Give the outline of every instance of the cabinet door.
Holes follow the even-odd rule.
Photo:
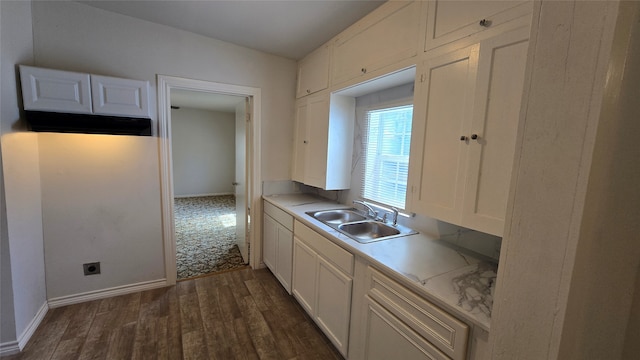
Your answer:
[[[408,207],[413,211],[453,223],[459,223],[463,198],[466,164],[465,164],[472,111],[478,58],[478,45],[474,45],[443,56],[427,60],[423,64],[416,81],[414,120],[410,161]]]
[[[316,252],[302,242],[299,238],[294,237],[293,275],[292,288],[292,293],[309,315],[314,317],[315,311],[317,261],[318,257]]]
[[[391,1],[384,4],[369,15],[339,35],[334,42],[332,72],[332,84],[340,83],[416,55],[419,44],[420,1],[408,2],[395,2]]]
[[[427,341],[382,307],[368,297],[365,298],[364,330],[365,344],[364,359],[371,360],[385,360],[392,359],[415,360],[435,359],[444,360],[450,359]]]
[[[459,1],[437,0],[428,2],[427,32],[425,46],[425,52],[437,47],[469,36],[474,34],[497,26],[513,19],[530,14],[531,10],[530,1]]]
[[[308,99],[306,121],[307,119],[306,130],[307,134],[305,170],[304,179],[305,184],[321,188],[325,188],[326,181],[327,167],[329,116],[329,98],[327,94],[317,96],[313,96]]]
[[[94,114],[121,116],[140,117],[149,118],[149,108],[148,91],[149,83],[145,81],[134,80],[92,75],[91,74],[91,81],[93,110]]]
[[[287,291],[291,294],[292,261],[293,253],[293,233],[282,225],[277,222],[277,243],[276,266],[276,277]]]
[[[292,180],[304,183],[306,157],[307,149],[307,99],[300,99],[296,104],[296,113],[295,124],[293,157],[292,166]]]
[[[523,88],[528,46],[528,28],[523,28],[481,42],[478,70],[478,76],[473,119],[471,130],[472,138],[469,143],[469,154],[465,200],[462,222],[464,226],[502,237],[514,157],[516,136]]]
[[[352,279],[344,274],[328,262],[323,257],[318,257],[316,316],[317,322],[324,332],[336,347],[345,357],[347,356],[349,328],[351,309],[351,301]]]
[[[329,52],[328,45],[323,45],[300,61],[298,65],[297,90],[296,97],[299,98],[327,88],[329,79]]]
[[[263,218],[264,218],[263,234],[263,244],[262,248],[263,254],[263,261],[268,268],[275,274],[276,270],[276,254],[278,230],[278,225],[276,221],[270,216],[265,214]]]
[[[81,113],[88,114],[92,112],[90,78],[89,74],[71,72],[39,68],[21,65],[20,67],[21,84],[23,95],[24,110],[45,111],[72,113]]]

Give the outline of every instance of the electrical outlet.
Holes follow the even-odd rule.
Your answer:
[[[85,276],[89,275],[93,275],[100,274],[100,262],[94,262],[92,263],[87,263],[83,264],[84,274]]]

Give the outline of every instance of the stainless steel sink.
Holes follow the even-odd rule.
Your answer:
[[[381,238],[400,234],[399,230],[391,226],[379,222],[371,221],[361,221],[363,222],[358,222],[339,225],[338,229],[355,238],[366,242]]]
[[[330,224],[340,224],[358,221],[366,220],[367,218],[359,213],[354,209],[337,209],[335,210],[329,210],[313,212],[312,215],[315,218],[325,223]]]
[[[399,225],[392,226],[380,221],[375,220],[364,215],[356,209],[352,208],[348,209],[338,209],[315,211],[305,213],[357,241],[361,243],[366,243],[390,239],[403,236],[417,234],[417,232],[409,228]]]

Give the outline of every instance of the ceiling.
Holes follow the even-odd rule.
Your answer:
[[[133,1],[105,0],[85,0],[80,2],[94,7],[169,26],[254,49],[296,60],[300,59],[382,4],[385,1],[367,0],[196,0],[139,0]]]

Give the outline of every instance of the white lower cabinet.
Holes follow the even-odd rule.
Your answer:
[[[295,236],[294,241],[293,285],[292,293],[307,312],[311,315],[315,314],[316,291],[317,253],[296,237]]]
[[[366,322],[364,335],[365,339],[364,358],[370,360],[376,360],[399,359],[408,360],[439,359],[448,360],[449,358],[392,314],[376,302],[367,297],[364,317]]]
[[[316,307],[316,318],[319,326],[336,345],[343,355],[347,356],[349,330],[351,307],[352,285],[353,281],[351,277],[343,273],[322,257],[318,255],[317,282]]]
[[[359,304],[359,315],[352,318],[354,328],[352,332],[354,346],[360,347],[351,353],[350,359],[396,359],[418,360],[423,359],[462,360],[467,359],[467,346],[470,329],[468,325],[454,317],[440,308],[374,268],[358,262],[356,270],[356,277],[364,282],[364,286],[358,286],[354,296],[362,296],[363,300]]]
[[[398,281],[376,269],[365,259],[354,255],[299,221],[294,220],[292,294],[343,356],[351,360],[385,360],[392,359],[415,360],[429,359],[440,360],[481,360],[485,357],[488,332],[481,329],[474,329]]]
[[[353,255],[300,222],[296,221],[294,227],[294,250],[292,294],[341,353],[346,358],[349,344],[349,331],[351,312],[351,301],[353,281]]]
[[[293,217],[282,210],[269,203],[265,202],[264,207],[263,244],[263,262],[273,273],[286,290],[291,294],[292,263],[293,247]]]

